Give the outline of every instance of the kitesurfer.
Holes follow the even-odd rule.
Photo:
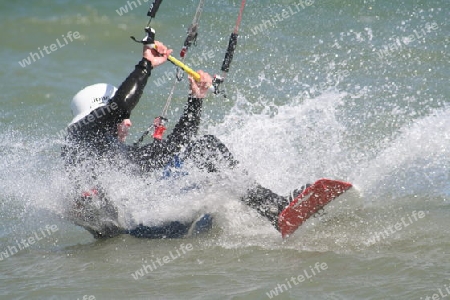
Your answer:
[[[190,160],[199,168],[211,172],[216,172],[222,167],[233,168],[237,162],[224,144],[213,135],[197,137],[201,114],[202,101],[206,96],[213,80],[209,74],[199,71],[201,77],[199,83],[189,77],[190,92],[183,114],[171,133],[165,139],[157,138],[151,143],[137,147],[125,143],[128,131],[131,125],[130,114],[138,103],[153,69],[165,63],[172,50],[156,40],[154,48],[144,45],[142,58],[136,65],[134,69],[118,88],[106,83],[95,84],[84,88],[75,95],[71,104],[73,118],[67,129],[66,142],[62,150],[62,155],[65,161],[66,168],[75,184],[75,190],[78,195],[71,209],[71,215],[75,222],[88,230],[97,238],[112,237],[119,234],[128,233],[138,237],[159,238],[172,238],[185,236],[194,224],[199,228],[210,226],[211,216],[205,215],[195,222],[182,223],[175,221],[156,227],[138,226],[134,228],[122,228],[117,219],[117,209],[108,198],[107,192],[102,189],[98,179],[102,164],[116,165],[121,169],[123,161],[130,162],[140,174],[162,170],[179,157]],[[241,197],[244,202],[270,220],[276,228],[278,216],[292,198],[280,196],[256,183]],[[95,212],[87,208],[94,197],[100,199],[100,203]],[[78,174],[82,168],[82,178],[73,174]],[[88,190],[84,189],[87,185],[91,186]]]

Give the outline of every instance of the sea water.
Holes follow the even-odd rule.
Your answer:
[[[141,181],[130,175],[111,171],[101,180],[108,187],[124,224],[155,224],[174,219],[185,220],[205,211],[214,214],[215,223],[209,235],[194,238],[157,240],[137,239],[126,235],[99,241],[67,219],[65,212],[71,194],[70,183],[63,172],[60,151],[66,126],[71,121],[70,100],[82,87],[103,81],[119,86],[141,57],[141,47],[128,36],[143,37],[150,1],[2,1],[0,5],[2,77],[0,132],[1,139],[0,198],[0,299],[444,299],[450,295],[449,232],[450,162],[449,67],[449,2],[445,0],[425,1],[296,1],[247,1],[239,32],[238,45],[225,85],[227,98],[211,95],[205,100],[200,134],[214,134],[223,141],[239,162],[239,171],[208,175],[192,170],[180,180],[159,180],[155,174]],[[351,181],[355,187],[321,215],[311,219],[286,241],[265,219],[238,201],[247,184],[254,180],[284,196],[304,184],[323,177]],[[201,19],[197,46],[190,49],[186,62],[193,68],[218,74],[240,6],[240,1],[206,1]],[[154,70],[141,100],[132,115],[133,126],[127,143],[135,142],[156,116],[160,115],[173,83],[174,67],[168,63]],[[158,40],[173,48],[177,57],[198,1],[164,1],[152,23]],[[168,132],[173,128],[185,104],[188,87],[186,80],[178,84],[168,114]]]

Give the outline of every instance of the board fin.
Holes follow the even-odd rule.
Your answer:
[[[305,221],[318,212],[325,206],[333,200],[352,187],[352,184],[347,182],[328,179],[320,179],[308,187],[289,204],[280,214],[278,220],[278,229],[281,233],[284,239],[296,231]]]

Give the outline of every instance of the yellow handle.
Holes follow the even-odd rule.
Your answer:
[[[168,60],[174,64],[175,65],[179,67],[184,71],[194,78],[195,81],[200,82],[200,74],[196,72],[192,69],[179,60],[172,56],[168,56]]]
[[[174,57],[170,55],[167,59],[175,65],[179,67],[184,71],[193,77],[195,81],[200,82],[200,78],[201,78],[200,74],[196,72],[185,64]],[[157,48],[155,44],[151,44],[151,47],[156,50],[157,50]]]

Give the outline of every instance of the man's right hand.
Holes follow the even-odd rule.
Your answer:
[[[205,98],[212,84],[212,77],[207,73],[199,69],[198,73],[200,76],[200,82],[196,82],[191,76],[188,77],[189,79],[191,93],[192,97],[199,98]]]
[[[153,67],[154,68],[166,62],[168,57],[174,51],[171,49],[169,49],[160,42],[159,41],[155,41],[154,46],[155,44],[155,48],[150,47],[150,45],[144,45],[143,53],[143,57],[150,61]]]

